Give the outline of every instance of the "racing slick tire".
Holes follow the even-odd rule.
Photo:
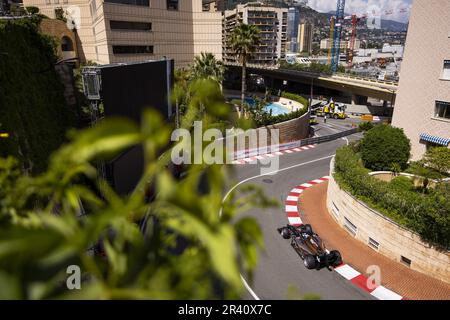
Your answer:
[[[315,256],[311,255],[305,255],[304,260],[304,264],[306,268],[311,270],[313,269],[317,269],[318,263]]]
[[[314,234],[313,231],[312,226],[309,224],[305,224],[303,227],[304,232],[311,236]]]
[[[333,118],[337,120],[339,117],[336,113],[333,117]]]
[[[291,231],[287,228],[282,228],[281,230],[281,234],[284,239],[290,239],[291,237]]]
[[[339,251],[335,250],[334,250],[330,252],[330,256],[332,257],[333,261],[333,267],[336,267],[343,263],[342,257]]]

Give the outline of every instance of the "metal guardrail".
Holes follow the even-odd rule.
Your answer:
[[[358,132],[358,128],[354,128],[349,130],[330,135],[318,137],[304,139],[300,140],[302,144],[301,146],[313,144],[318,144],[331,141],[350,135]]]
[[[270,153],[306,146],[308,145],[319,144],[335,140],[358,132],[358,128],[355,128],[348,130],[325,136],[309,138],[304,139],[280,145],[268,146],[263,147],[259,148],[249,149],[237,151],[234,154],[234,160],[237,160],[249,157],[252,157],[265,154]]]

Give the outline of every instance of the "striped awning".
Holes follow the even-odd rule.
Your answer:
[[[450,143],[450,139],[434,136],[424,133],[423,132],[420,136],[420,138],[421,140],[445,146],[448,146]]]

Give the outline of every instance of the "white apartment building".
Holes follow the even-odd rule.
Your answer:
[[[228,45],[227,40],[233,29],[241,23],[256,25],[260,29],[261,35],[261,42],[256,51],[252,56],[249,63],[254,64],[263,64],[272,65],[276,64],[278,59],[284,59],[286,54],[287,30],[287,9],[265,6],[261,3],[255,2],[237,6],[235,10],[225,10],[223,17],[223,58],[224,62],[236,62],[236,58]]]
[[[72,12],[80,11],[80,24],[76,34],[79,39],[80,47],[78,49],[81,61],[92,61],[102,64],[139,61],[151,59],[159,59],[165,57],[175,59],[175,67],[182,67],[192,63],[194,56],[199,54],[203,51],[213,53],[218,59],[222,59],[222,21],[220,12],[207,11],[211,7],[204,7],[201,0],[56,0],[23,0],[25,6],[35,6],[39,8],[41,13],[51,18],[56,18],[55,11],[61,8],[65,11]]]
[[[419,160],[429,147],[436,146],[449,146],[450,142],[450,13],[450,0],[415,0],[412,8],[399,83],[392,124],[403,129],[411,141],[412,147],[412,160]]]

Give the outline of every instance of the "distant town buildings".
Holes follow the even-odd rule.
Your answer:
[[[313,30],[314,28],[312,24],[306,22],[301,24],[298,27],[298,38],[299,52],[305,52],[309,54],[311,54],[312,50],[313,34]]]
[[[80,43],[79,54],[81,61],[93,61],[101,64],[140,61],[151,59],[174,58],[176,67],[182,67],[192,63],[194,56],[204,51],[213,53],[218,59],[222,59],[222,20],[221,13],[215,11],[213,6],[203,6],[202,0],[183,1],[175,0],[34,0],[23,0],[25,6],[35,6],[39,8],[41,13],[51,18],[56,18],[61,7],[67,18],[67,7],[72,6],[80,7],[81,23],[75,33]]]
[[[287,20],[288,10],[283,8],[278,8],[266,6],[261,3],[250,3],[242,5],[237,5],[235,10],[228,10],[224,12],[223,21],[223,58],[224,62],[237,62],[236,58],[227,41],[234,28],[241,23],[256,25],[260,30],[260,34],[261,42],[256,51],[252,56],[249,63],[258,64],[273,65],[277,63],[278,59],[285,59],[287,38]]]
[[[412,147],[412,157],[414,161],[420,159],[427,149],[434,146],[449,146],[450,142],[450,24],[450,0],[415,0],[411,12],[404,56],[392,124],[403,129],[411,141]]]
[[[329,50],[332,46],[333,41],[328,38],[321,40],[320,45],[320,49],[323,50]],[[350,43],[349,41],[341,40],[340,45],[340,49],[345,49],[345,50],[350,48]],[[357,50],[361,47],[361,41],[358,39],[356,39],[354,49]]]

